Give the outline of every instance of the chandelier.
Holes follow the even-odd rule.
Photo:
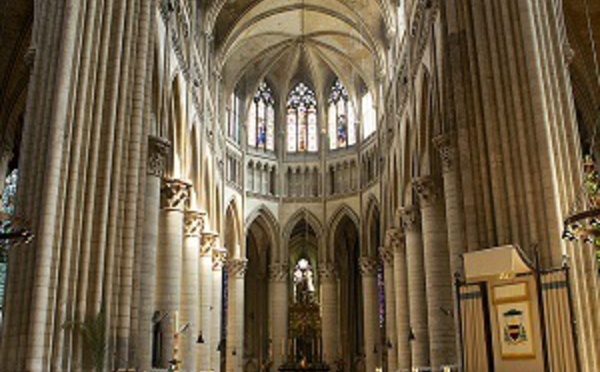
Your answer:
[[[580,240],[586,243],[593,244],[600,248],[600,174],[597,170],[591,156],[586,156],[584,161],[583,168],[584,176],[581,191],[573,206],[571,213],[564,219],[564,229],[562,234],[562,238],[568,241],[576,241]]]
[[[565,218],[562,239],[569,241],[582,241],[600,248],[600,174],[591,155],[587,155],[584,159],[583,168],[583,180],[580,193],[574,203],[569,215]],[[600,88],[600,67],[597,56],[595,42],[589,8],[588,0],[582,0],[585,12],[587,30],[590,48],[593,59],[595,72],[595,78]],[[596,149],[597,130],[600,125],[600,112],[598,112],[599,120],[594,127],[592,137],[592,142],[590,148],[590,152],[594,152]]]

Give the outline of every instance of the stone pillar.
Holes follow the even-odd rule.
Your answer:
[[[450,253],[450,268],[452,274],[457,272],[462,273],[462,263],[461,256],[465,251],[466,243],[465,232],[464,211],[462,205],[459,168],[457,162],[457,152],[456,139],[454,133],[449,133],[438,136],[433,140],[440,154],[443,167],[443,188],[447,221],[448,242],[448,246]]]
[[[411,344],[409,340],[410,330],[410,317],[408,295],[408,287],[406,257],[404,238],[400,230],[394,229],[389,229],[386,235],[386,246],[390,248],[393,252],[394,268],[394,289],[396,317],[396,347],[398,359],[398,364],[397,368],[402,371],[411,369]]]
[[[147,172],[145,198],[145,207],[141,272],[143,289],[140,296],[139,323],[138,360],[138,364],[142,370],[150,370],[152,359],[152,345],[153,315],[156,309],[155,305],[156,287],[158,238],[160,209],[161,183],[165,167],[165,160],[170,144],[165,140],[158,137],[149,136],[148,143]]]
[[[456,364],[456,358],[454,324],[452,316],[453,304],[452,287],[453,283],[450,271],[445,208],[440,181],[430,176],[425,176],[414,180],[413,185],[420,199],[422,218],[423,239],[428,309],[428,319],[430,342],[430,357],[432,369],[437,370],[444,365]]]
[[[450,270],[451,274],[458,273],[462,275],[463,271],[461,255],[466,252],[467,240],[465,234],[465,229],[464,210],[462,202],[460,176],[457,155],[457,146],[455,133],[447,133],[439,136],[434,139],[434,143],[440,153],[443,167],[445,209],[446,213],[448,236],[448,246],[450,254]],[[461,339],[458,333],[460,326],[460,322],[458,316],[454,316],[455,324],[456,351],[462,350]],[[458,309],[459,305],[455,295],[453,295],[454,307],[454,314],[459,314]],[[459,364],[462,358],[457,358]]]
[[[376,257],[361,257],[359,261],[359,265],[362,278],[363,302],[364,341],[364,347],[366,371],[375,371],[379,360],[379,356],[382,351],[380,346],[378,329],[379,329],[378,295],[377,276],[378,263]]]
[[[225,352],[224,341],[222,333],[223,291],[223,270],[227,257],[227,251],[217,245],[213,248],[212,259],[212,305],[210,309],[211,313],[210,319],[211,323],[210,334],[210,343],[212,346],[210,351],[211,355],[211,368],[216,372],[221,372],[221,360]]]
[[[196,356],[197,352],[196,341],[200,327],[199,320],[200,299],[199,298],[199,259],[201,248],[200,234],[204,228],[204,214],[198,211],[189,210],[185,212],[184,229],[184,243],[180,306],[181,311],[180,315],[181,325],[189,324],[185,333],[180,336],[180,358],[182,361],[181,370],[194,372],[198,370],[196,363]]]
[[[163,179],[161,190],[161,203],[159,245],[157,261],[157,291],[156,295],[157,309],[162,314],[169,313],[163,319],[161,324],[162,334],[162,367],[166,367],[168,360],[178,357],[178,350],[181,346],[180,341],[179,329],[180,324],[179,319],[182,273],[182,267],[184,212],[189,197],[190,185],[182,180],[174,179]]]
[[[218,344],[218,333],[217,338],[213,337],[213,315],[220,312],[220,305],[215,312],[215,305],[213,305],[213,252],[218,234],[205,230],[201,235],[201,245],[199,263],[198,269],[200,286],[199,291],[199,326],[198,335],[203,335],[204,343],[197,344],[196,367],[198,371],[208,371],[214,368],[212,358],[212,354],[216,353],[216,349]],[[222,273],[219,269],[219,279]],[[216,325],[220,325],[219,321]]]
[[[332,263],[328,263],[320,265],[319,270],[321,290],[321,304],[322,326],[322,339],[323,359],[330,367],[334,367],[334,363],[340,356],[340,351],[339,347],[340,341],[339,337],[338,300],[338,292],[337,273]]]
[[[423,251],[423,243],[421,233],[421,221],[419,209],[415,206],[407,206],[402,211],[402,222],[405,233],[408,288],[410,320],[409,336],[411,340],[411,360],[413,368],[424,367],[428,367],[430,363],[429,352],[429,342],[426,287]]]
[[[387,367],[387,371],[396,371],[398,365],[397,356],[398,349],[397,344],[396,306],[394,279],[394,257],[393,248],[390,244],[386,244],[384,247],[380,247],[380,256],[383,262],[384,268],[385,305],[386,333]]]
[[[288,280],[289,268],[287,264],[278,263],[270,266],[270,272],[269,282],[270,292],[270,305],[269,314],[271,341],[271,348],[273,364],[273,369],[276,370],[286,361],[287,351],[286,342],[288,334]]]
[[[226,371],[231,372],[237,372],[242,371],[243,367],[244,337],[244,279],[247,268],[247,259],[241,258],[234,258],[227,260],[226,266],[228,277],[228,298],[227,321],[226,364]]]

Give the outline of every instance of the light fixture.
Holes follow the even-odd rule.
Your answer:
[[[197,344],[204,344],[205,342],[203,335],[203,333],[201,330],[196,341]]]
[[[583,176],[581,191],[574,202],[570,213],[567,217],[564,222],[565,227],[562,234],[562,239],[572,242],[580,239],[586,243],[592,243],[600,247],[600,170],[595,165],[591,155],[584,157],[583,170]],[[589,8],[588,0],[582,0],[586,18],[587,33],[595,70],[596,81],[600,88],[600,67],[598,61]],[[599,121],[594,127],[591,138],[590,153],[596,152],[596,146],[597,130],[600,125],[600,111],[599,114]],[[598,152],[594,155],[598,156]],[[596,161],[600,161],[597,157]]]

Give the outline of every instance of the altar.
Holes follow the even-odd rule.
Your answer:
[[[322,328],[320,310],[320,304],[316,301],[315,288],[313,283],[312,268],[310,264],[307,260],[300,260],[294,273],[294,301],[289,308],[289,336],[288,343],[289,347],[288,360],[277,369],[281,371],[330,371],[330,367],[323,362],[321,332]]]

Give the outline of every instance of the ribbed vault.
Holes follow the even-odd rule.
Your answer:
[[[232,1],[216,0],[208,8],[205,23],[206,30],[214,36],[217,64],[224,78],[226,93],[237,87],[251,93],[262,79],[267,79],[286,92],[297,80],[304,80],[313,86],[318,94],[325,92],[336,76],[340,78],[351,94],[360,89],[374,90],[377,77],[385,68],[386,37],[394,32],[393,12],[389,8],[389,1],[345,0],[236,0]]]

